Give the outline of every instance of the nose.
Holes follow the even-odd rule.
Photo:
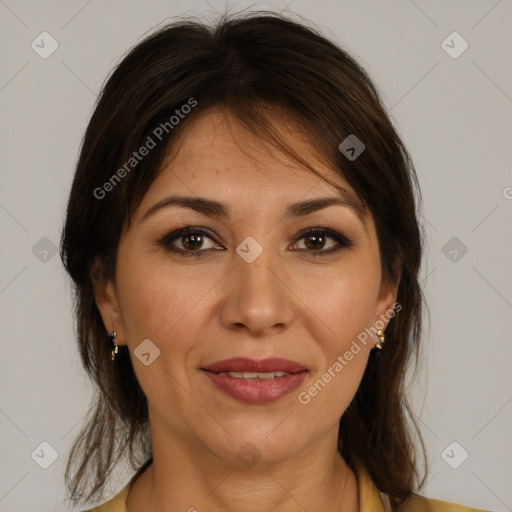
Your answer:
[[[224,289],[225,295],[222,302],[220,315],[224,326],[230,329],[247,330],[253,338],[276,333],[288,327],[292,322],[294,315],[294,297],[285,267],[279,264],[277,255],[271,255],[271,250],[265,250],[250,264],[237,254],[234,255],[233,266],[227,277],[228,284]]]

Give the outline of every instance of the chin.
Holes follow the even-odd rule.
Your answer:
[[[257,426],[252,423],[245,425],[238,423],[236,428],[225,428],[233,435],[229,435],[221,428],[217,440],[209,439],[206,444],[210,446],[210,450],[218,457],[222,459],[228,464],[243,467],[252,467],[258,464],[275,464],[294,457],[307,448],[303,432],[300,439],[293,434],[299,431],[299,425],[287,425],[286,429],[274,421],[267,421]]]

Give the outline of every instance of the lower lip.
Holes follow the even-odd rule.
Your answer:
[[[262,404],[276,401],[297,389],[305,378],[308,372],[306,370],[298,373],[271,379],[244,379],[236,378],[207,371],[203,371],[219,389],[228,395],[236,399],[246,403],[257,404]]]

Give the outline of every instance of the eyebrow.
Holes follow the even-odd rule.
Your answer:
[[[191,209],[199,213],[213,218],[226,219],[230,219],[230,213],[229,206],[220,202],[206,198],[199,197],[179,196],[174,195],[165,198],[156,203],[147,210],[142,217],[141,222],[162,209],[167,207],[174,206]],[[283,219],[294,218],[307,215],[334,205],[344,206],[353,210],[366,227],[365,211],[361,204],[347,194],[338,197],[325,197],[308,200],[287,205]]]

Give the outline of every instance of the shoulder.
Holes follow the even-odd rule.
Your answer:
[[[82,512],[126,512],[126,501],[128,494],[130,484],[127,484],[122,490],[107,502],[103,504],[92,509],[86,510]]]
[[[403,503],[397,510],[397,512],[491,512],[484,510],[462,505],[444,501],[417,496],[412,496]]]
[[[130,489],[137,479],[153,462],[153,457],[150,457],[136,472],[118,494],[117,494],[107,502],[92,509],[85,510],[82,512],[126,512],[126,503]]]
[[[360,490],[359,498],[360,502],[360,510],[363,512],[387,512],[391,510],[389,496],[379,491],[372,480],[366,468],[362,464],[357,463],[355,468],[359,484]],[[418,495],[413,495],[406,499],[396,510],[396,512],[491,512],[484,510],[475,508],[449,502],[426,498]]]

